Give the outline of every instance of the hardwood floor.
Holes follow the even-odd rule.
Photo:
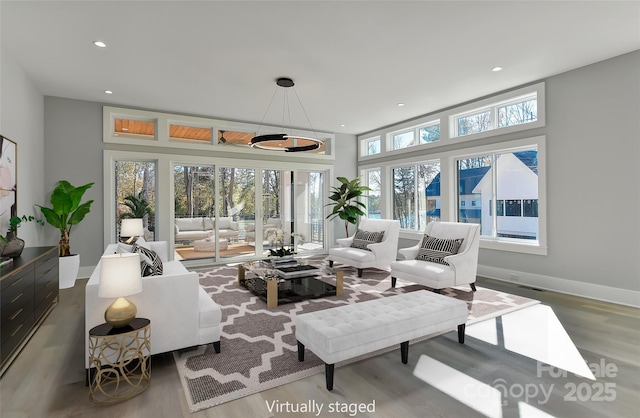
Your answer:
[[[84,380],[84,287],[87,280],[79,280],[74,288],[61,290],[59,303],[0,381],[0,414],[1,418],[46,417],[272,417],[313,417],[318,411],[303,413],[295,410],[314,401],[324,409],[318,416],[339,417],[354,416],[357,405],[370,410],[356,414],[365,417],[472,417],[484,415],[510,417],[543,416],[624,417],[637,416],[640,385],[640,310],[546,291],[539,291],[487,279],[479,279],[478,285],[536,299],[549,306],[587,363],[608,365],[608,375],[595,369],[596,381],[570,374],[559,376],[561,370],[545,368],[537,361],[513,349],[512,344],[537,349],[549,355],[572,353],[569,348],[557,347],[563,333],[546,326],[543,317],[534,320],[549,337],[528,337],[531,324],[519,323],[517,333],[510,327],[506,317],[497,321],[497,342],[471,335],[483,335],[485,327],[470,325],[464,347],[458,344],[456,331],[410,346],[408,365],[401,365],[399,352],[393,352],[336,369],[334,392],[327,392],[324,386],[324,373],[192,414],[188,410],[182,386],[171,354],[153,356],[151,388],[138,397],[114,406],[96,406],[90,403]],[[337,407],[343,412],[328,411]]]

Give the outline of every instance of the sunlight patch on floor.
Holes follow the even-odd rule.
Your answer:
[[[538,361],[595,381],[593,373],[579,352],[550,306],[538,304],[495,318],[471,325],[466,328],[466,335],[489,343]]]
[[[520,418],[555,418],[554,415],[550,415],[531,405],[524,402],[518,402],[518,410]]]
[[[464,404],[488,417],[498,418],[502,418],[502,395],[499,390],[489,385],[475,379],[445,364],[426,355],[421,355],[413,372],[416,377]]]

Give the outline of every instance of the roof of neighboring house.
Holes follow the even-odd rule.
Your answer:
[[[481,167],[479,168],[466,169],[460,171],[460,179],[459,190],[461,195],[468,195],[473,194],[473,190],[482,179],[487,172],[489,171],[490,167]],[[537,150],[526,150],[512,153],[537,175],[538,171]],[[440,172],[426,188],[426,196],[440,196]]]

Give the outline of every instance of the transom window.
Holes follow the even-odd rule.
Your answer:
[[[482,108],[459,114],[453,116],[455,130],[453,133],[454,138],[512,126],[538,121],[538,105],[537,92],[526,96],[517,98],[507,102],[494,103]]]
[[[380,136],[375,136],[377,137],[368,138],[361,141],[361,150],[362,148],[361,154],[364,156],[379,154],[381,151],[381,140]]]
[[[424,144],[432,143],[440,140],[440,123],[438,119],[419,126],[401,131],[395,132],[390,134],[391,146],[392,150],[402,149]]]

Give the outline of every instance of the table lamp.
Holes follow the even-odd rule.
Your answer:
[[[107,254],[101,257],[101,262],[100,279],[98,291],[98,297],[103,298],[118,298],[105,310],[105,321],[115,328],[121,328],[126,326],[135,318],[137,311],[136,306],[124,297],[136,294],[142,292],[142,280],[140,262],[140,257],[138,253]]]
[[[142,218],[126,218],[121,220],[120,236],[129,238],[124,242],[127,244],[132,244],[139,236],[143,236],[144,234],[143,222]]]

